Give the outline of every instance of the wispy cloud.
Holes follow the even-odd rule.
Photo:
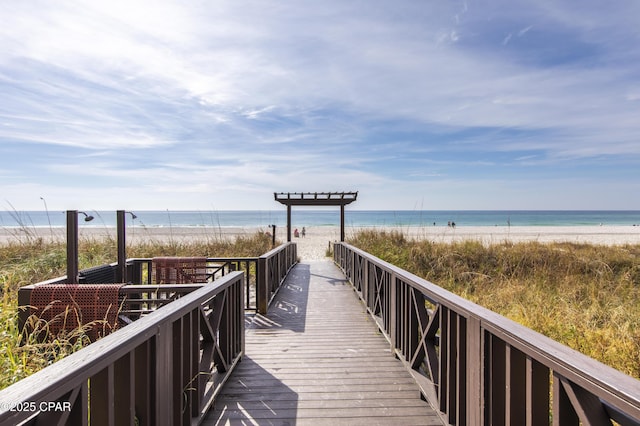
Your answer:
[[[0,170],[4,177],[1,191],[21,208],[40,208],[40,195],[62,208],[73,202],[95,203],[92,208],[115,208],[130,204],[137,208],[209,208],[208,194],[216,194],[219,208],[273,208],[269,194],[275,190],[364,189],[397,201],[394,205],[410,208],[426,194],[434,194],[439,208],[475,208],[483,193],[487,203],[515,208],[526,205],[527,196],[502,198],[492,188],[518,184],[531,195],[552,170],[561,170],[562,185],[550,185],[567,191],[583,182],[619,175],[619,204],[602,204],[596,191],[578,205],[629,208],[629,173],[640,163],[640,101],[640,53],[636,29],[639,6],[628,0],[604,7],[590,0],[577,9],[567,1],[499,2],[481,6],[474,2],[296,2],[269,4],[246,0],[195,4],[115,1],[109,2],[47,1],[0,4],[0,13],[8,18],[0,31],[0,155],[7,160]],[[561,197],[540,198],[543,208],[561,207]],[[593,162],[606,163],[608,168],[593,169]],[[467,186],[481,195],[470,196]]]

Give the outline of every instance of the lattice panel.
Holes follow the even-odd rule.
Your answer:
[[[117,323],[119,291],[123,284],[84,284],[80,285],[64,284],[56,284],[46,285],[36,285],[31,293],[30,303],[31,307],[31,312],[47,323],[50,335],[55,336],[63,330],[71,331],[79,327],[93,323],[87,334],[92,341],[104,336],[117,328]]]

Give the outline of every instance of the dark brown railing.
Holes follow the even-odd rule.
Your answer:
[[[297,262],[297,247],[295,243],[288,242],[264,254],[258,260],[257,295],[257,311],[262,314],[266,314],[269,305],[275,294],[286,277],[289,271]]]
[[[206,259],[207,263],[206,273],[212,281],[224,276],[229,273],[235,271],[242,271],[245,275],[245,309],[250,310],[255,310],[257,305],[255,288],[256,290],[258,276],[257,269],[258,261],[259,257],[229,257],[221,258],[214,257]],[[127,260],[127,280],[132,283],[149,284],[154,284],[152,281],[152,258],[134,258]]]
[[[273,294],[286,275],[289,270],[297,261],[296,243],[286,243],[279,246],[260,257],[243,257],[207,258],[207,265],[206,270],[209,280],[214,280],[236,271],[241,271],[245,274],[244,305],[246,310],[256,310],[258,305],[257,294],[257,289],[261,288],[266,301],[262,305],[267,306]],[[134,258],[126,260],[126,282],[130,284],[155,286],[152,280],[152,258]],[[109,284],[115,282],[118,264],[112,263],[79,270],[79,283]],[[19,306],[29,306],[31,286],[23,286],[19,291]],[[67,277],[63,276],[41,282],[37,284],[63,284],[67,282]],[[28,309],[20,312],[19,328],[23,327],[29,314]],[[259,273],[259,263],[265,269]],[[259,280],[265,280],[264,284]]]
[[[75,353],[1,391],[0,425],[26,424],[187,425],[199,422],[213,402],[222,385],[244,353],[244,317],[243,296],[244,275],[240,272],[232,272],[212,283],[203,284],[189,293]],[[130,290],[139,295],[142,287]]]
[[[245,310],[257,310],[264,315],[270,301],[291,268],[297,261],[297,247],[295,243],[288,242],[283,244],[256,258],[207,258],[207,272],[213,280],[233,271],[243,271],[245,275]],[[138,259],[127,260],[128,278],[130,282],[151,284],[152,270],[152,259]]]
[[[163,284],[159,285],[152,283],[152,258],[134,258],[126,260],[127,280],[128,285],[121,288],[121,302],[125,304],[123,308],[125,312],[120,312],[129,318],[136,319],[138,315],[148,313],[183,294],[188,293],[199,286],[195,284]],[[254,258],[207,258],[207,272],[210,282],[223,277],[234,271],[242,271],[244,275],[244,309],[249,310],[255,310],[257,305],[256,294],[257,281],[259,275],[257,271],[259,257]],[[117,269],[117,263],[112,263],[89,268],[79,271],[79,284],[108,284],[113,283]],[[22,308],[19,313],[18,327],[22,331],[31,314],[30,310],[23,308],[30,305],[31,291],[35,285],[48,284],[63,284],[67,282],[67,276],[62,276],[35,284],[21,287],[18,292],[18,305]]]
[[[336,243],[334,247],[334,260],[344,272],[400,358],[418,381],[426,398],[443,413],[448,423],[456,425],[550,425],[576,425],[580,424],[609,425],[614,421],[623,425],[640,425],[640,381],[626,375],[493,312],[474,304],[408,272],[394,266],[348,244]]]
[[[225,275],[232,271],[243,271],[245,275],[245,310],[256,310],[262,314],[266,314],[268,306],[277,290],[291,268],[297,261],[297,247],[295,243],[287,242],[256,258],[207,258],[207,273],[214,279]],[[139,259],[128,259],[128,278],[131,282],[151,284],[152,270],[152,259]]]

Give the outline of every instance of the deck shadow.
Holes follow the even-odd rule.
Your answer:
[[[311,278],[310,265],[299,263],[292,269],[276,295],[271,305],[266,316],[257,315],[249,328],[290,330],[296,332],[305,332],[309,290],[309,286]]]
[[[326,284],[335,285],[348,285],[349,281],[345,278],[339,278],[325,275],[317,274],[311,274],[311,276],[320,278],[324,280]]]
[[[298,394],[262,367],[249,356],[245,356],[236,368],[225,386],[225,392],[217,398],[209,414],[209,419],[216,419],[212,422],[205,421],[204,425],[230,424],[269,424],[277,420],[278,424],[295,424],[297,415]]]

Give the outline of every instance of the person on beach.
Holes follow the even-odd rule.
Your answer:
[[[305,227],[303,227],[301,233],[302,237],[304,238],[306,234],[306,230]]]
[[[299,232],[297,228],[294,231],[294,236],[295,238],[299,238]]]

